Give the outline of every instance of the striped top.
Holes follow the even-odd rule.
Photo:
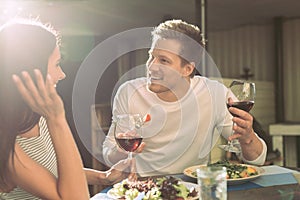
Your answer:
[[[39,121],[39,136],[36,137],[26,138],[18,136],[16,140],[26,154],[34,160],[39,163],[46,168],[53,174],[57,177],[57,169],[56,156],[50,135],[48,129],[45,118],[41,117]],[[40,199],[25,191],[18,187],[15,187],[11,192],[7,193],[0,193],[0,200],[35,200]]]

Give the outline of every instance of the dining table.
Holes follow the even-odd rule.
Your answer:
[[[227,199],[230,200],[293,200],[300,199],[300,171],[296,168],[292,168],[284,167],[276,165],[270,165],[261,167],[263,172],[259,176],[254,179],[250,179],[245,181],[240,181],[237,183],[228,182],[227,189]],[[197,184],[197,179],[189,176],[183,173],[177,174],[169,174],[164,176],[172,176],[180,179],[185,182],[189,182]],[[92,197],[90,200],[113,200],[105,194],[112,188],[110,186]]]

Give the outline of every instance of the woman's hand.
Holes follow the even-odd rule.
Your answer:
[[[62,100],[55,90],[54,84],[49,74],[45,82],[41,73],[39,70],[34,70],[36,82],[36,85],[33,81],[28,72],[22,72],[22,79],[16,75],[12,77],[23,99],[30,107],[33,111],[45,117],[47,121],[47,125],[56,156],[57,164],[58,176],[56,179],[47,169],[30,158],[27,154],[20,150],[13,166],[14,181],[17,185],[34,194],[42,199],[88,199],[89,195],[86,178],[83,168],[82,161],[71,131],[65,118],[65,113]],[[44,184],[40,184],[42,179]],[[21,162],[16,162],[18,160]]]
[[[34,71],[37,85],[35,84],[28,72],[22,72],[23,81],[18,75],[13,75],[12,77],[20,93],[25,102],[30,106],[33,111],[47,118],[62,116],[65,114],[63,103],[61,97],[57,93],[52,80],[51,75],[47,75],[46,83],[44,80],[40,70],[36,69]]]

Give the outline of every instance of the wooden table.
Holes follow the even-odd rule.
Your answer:
[[[280,185],[267,187],[259,188],[244,190],[236,191],[232,191],[228,192],[228,200],[240,200],[238,199],[247,200],[279,200],[300,199],[300,185],[298,184],[290,184],[286,185]]]

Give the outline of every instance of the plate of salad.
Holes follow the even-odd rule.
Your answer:
[[[197,189],[197,185],[193,183],[185,182],[181,181],[181,180],[171,176],[167,177],[151,178],[144,180],[140,180],[132,182],[126,179],[119,183],[114,184],[113,188],[109,190],[107,194],[110,198],[115,199],[121,199],[132,200],[136,199],[145,200],[190,200],[198,199],[199,195]]]
[[[261,168],[253,165],[232,163],[228,161],[218,161],[218,162],[210,164],[208,165],[211,166],[221,166],[226,167],[227,173],[227,183],[230,185],[238,184],[250,181],[255,179],[259,177],[264,173],[264,169]],[[204,165],[195,165],[197,166],[192,166],[185,169],[183,173],[187,176],[194,178],[198,178],[197,177],[196,169]]]

